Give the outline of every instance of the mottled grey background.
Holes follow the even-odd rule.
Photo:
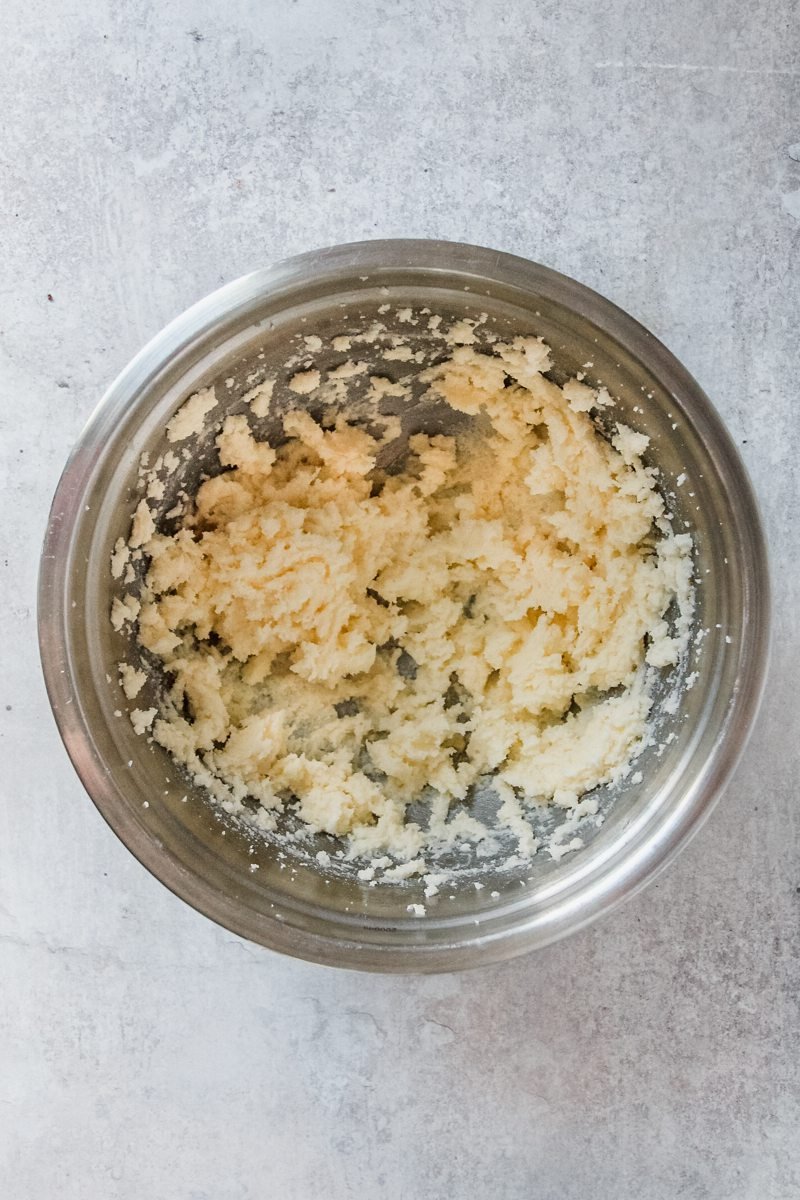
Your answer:
[[[800,397],[798,393],[798,251],[800,247],[800,22],[793,0],[688,0],[651,6],[627,0],[216,0],[4,0],[0,22],[0,289],[2,588],[0,920],[0,1195],[6,1200],[260,1200],[271,1197],[491,1197],[551,1200],[789,1200],[800,1195],[800,931],[798,651]],[[709,825],[656,886],[598,926],[536,956],[459,977],[366,978],[283,960],[218,929],[170,896],[117,843],[83,793],[56,736],[41,682],[34,634],[36,557],[51,494],[69,447],[109,379],[169,318],[219,284],[275,258],[336,241],[395,234],[463,239],[529,255],[595,286],[655,330],[699,378],[723,412],[753,474],[769,528],[776,595],[775,655],[765,707],[743,763]]]

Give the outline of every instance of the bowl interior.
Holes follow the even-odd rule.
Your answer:
[[[507,263],[436,261],[418,251],[387,266],[376,247],[320,263],[303,260],[238,282],[191,311],[144,351],[112,388],[90,423],[65,473],[53,509],[42,583],[42,650],[53,704],[67,746],[92,797],[125,842],[169,886],[210,916],[254,940],[324,961],[379,967],[454,966],[477,960],[476,943],[488,958],[552,936],[584,920],[604,906],[616,871],[616,899],[652,871],[700,815],[699,795],[713,792],[714,778],[726,768],[718,753],[732,721],[756,590],[752,500],[732,446],[702,394],[657,341],[587,290],[527,263],[518,278]],[[597,791],[602,822],[585,821],[579,831],[586,848],[556,863],[542,851],[530,862],[507,863],[511,846],[488,858],[467,849],[443,865],[455,873],[436,896],[424,897],[422,881],[372,886],[338,858],[331,838],[271,840],[226,814],[189,782],[165,751],[135,734],[126,714],[133,707],[119,687],[117,664],[138,654],[128,635],[113,632],[108,616],[113,595],[120,593],[108,567],[115,539],[128,537],[132,512],[141,496],[140,459],[146,453],[151,463],[168,449],[164,429],[172,413],[199,387],[215,384],[220,416],[246,409],[242,397],[267,375],[277,375],[276,409],[289,401],[282,388],[288,355],[311,332],[328,340],[379,323],[424,347],[425,329],[398,323],[397,312],[409,306],[441,314],[445,321],[486,314],[485,328],[504,335],[535,334],[550,343],[557,381],[582,371],[590,384],[604,384],[618,402],[612,416],[650,437],[646,460],[658,467],[676,530],[692,533],[697,587],[695,630],[686,659],[658,685],[652,740],[627,782]],[[212,427],[159,506],[164,514],[214,463]],[[440,412],[405,413],[412,427],[435,428]],[[538,824],[547,833],[557,816],[543,809]],[[262,420],[259,434],[274,435],[275,416]],[[334,857],[324,870],[314,856],[322,848]],[[419,367],[396,361],[397,379]],[[147,707],[156,697],[145,690],[134,706]],[[425,920],[410,913],[412,903],[426,906]],[[679,693],[677,708],[664,699]]]

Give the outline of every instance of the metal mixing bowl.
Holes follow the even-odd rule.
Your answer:
[[[511,957],[578,929],[639,889],[666,864],[708,815],[742,751],[762,691],[768,647],[769,594],[764,541],[752,489],[731,439],[703,391],[659,341],[623,312],[587,288],[544,267],[495,251],[442,242],[377,240],[310,253],[239,279],[197,304],[158,335],[113,383],[88,423],[64,471],[53,502],[41,563],[39,614],[41,655],[50,699],[65,746],[90,796],[117,835],[153,874],[195,908],[244,937],[299,957],[335,965],[385,971],[444,971]],[[292,857],[223,815],[200,793],[187,795],[187,780],[159,747],[147,744],[118,713],[128,707],[117,683],[116,664],[127,649],[107,619],[113,590],[108,564],[114,541],[129,532],[140,455],[163,452],[165,422],[197,387],[231,378],[225,403],[235,405],[264,365],[283,361],[289,340],[300,332],[335,331],[389,303],[421,305],[457,318],[485,313],[502,331],[536,333],[550,344],[561,376],[585,369],[589,382],[601,380],[618,400],[616,415],[651,437],[650,461],[657,465],[679,528],[686,522],[694,536],[698,599],[696,628],[708,631],[681,668],[684,690],[677,714],[661,713],[658,742],[639,758],[637,774],[603,802],[604,824],[591,830],[585,848],[555,864],[545,853],[512,871],[495,862],[483,863],[480,889],[466,878],[425,901],[421,882],[374,886],[340,870],[323,871],[311,855]],[[408,906],[422,901],[429,911],[421,920]]]

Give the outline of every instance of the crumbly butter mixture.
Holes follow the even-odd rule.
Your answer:
[[[589,789],[625,774],[645,737],[650,676],[677,661],[688,629],[691,539],[673,533],[652,471],[640,460],[648,439],[620,424],[610,443],[599,434],[589,412],[613,401],[574,379],[560,388],[542,375],[551,366],[546,344],[528,337],[481,352],[467,343],[422,376],[431,392],[471,419],[457,438],[417,434],[409,439],[401,470],[387,474],[376,467],[376,455],[401,445],[396,417],[362,428],[340,414],[324,428],[299,406],[282,417],[286,442],[277,449],[255,440],[244,415],[227,416],[216,441],[222,473],[203,482],[176,535],[159,534],[147,504],[137,510],[130,543],[151,558],[139,601],[118,600],[114,623],[137,619],[140,644],[160,660],[171,685],[158,710],[137,711],[138,727],[148,732],[223,802],[234,807],[254,797],[264,826],[288,803],[311,829],[347,836],[350,853],[412,859],[448,837],[487,833],[462,809],[454,822],[451,807],[489,774],[501,800],[499,819],[514,831],[524,852],[536,850],[525,807],[547,801],[574,810]],[[213,392],[194,396],[169,424],[170,441],[182,438],[214,407]],[[319,387],[319,372],[300,372],[288,385],[299,398]],[[427,828],[406,819],[407,805],[422,795],[430,801]],[[129,666],[122,677],[126,696],[136,696],[144,680]],[[670,631],[664,615],[676,596],[682,613]],[[255,400],[263,412],[272,392]]]

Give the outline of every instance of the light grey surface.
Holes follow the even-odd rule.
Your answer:
[[[0,32],[1,188],[2,643],[0,898],[0,1194],[13,1200],[56,1195],[67,1200],[257,1200],[271,1196],[498,1197],[787,1200],[800,1194],[800,835],[796,806],[800,768],[796,681],[800,672],[797,342],[800,211],[800,26],[792,2],[656,5],[576,3],[201,2],[5,1]],[[213,927],[153,882],[111,835],[82,792],[55,734],[40,679],[34,632],[37,553],[50,496],[69,446],[106,383],[148,336],[194,299],[251,267],[318,244],[395,234],[466,239],[529,255],[590,283],[647,323],[682,358],[717,402],[746,458],[763,504],[775,569],[775,654],[765,707],[744,761],[709,825],[656,886],[598,926],[536,956],[459,977],[389,979],[351,975],[283,960]]]

